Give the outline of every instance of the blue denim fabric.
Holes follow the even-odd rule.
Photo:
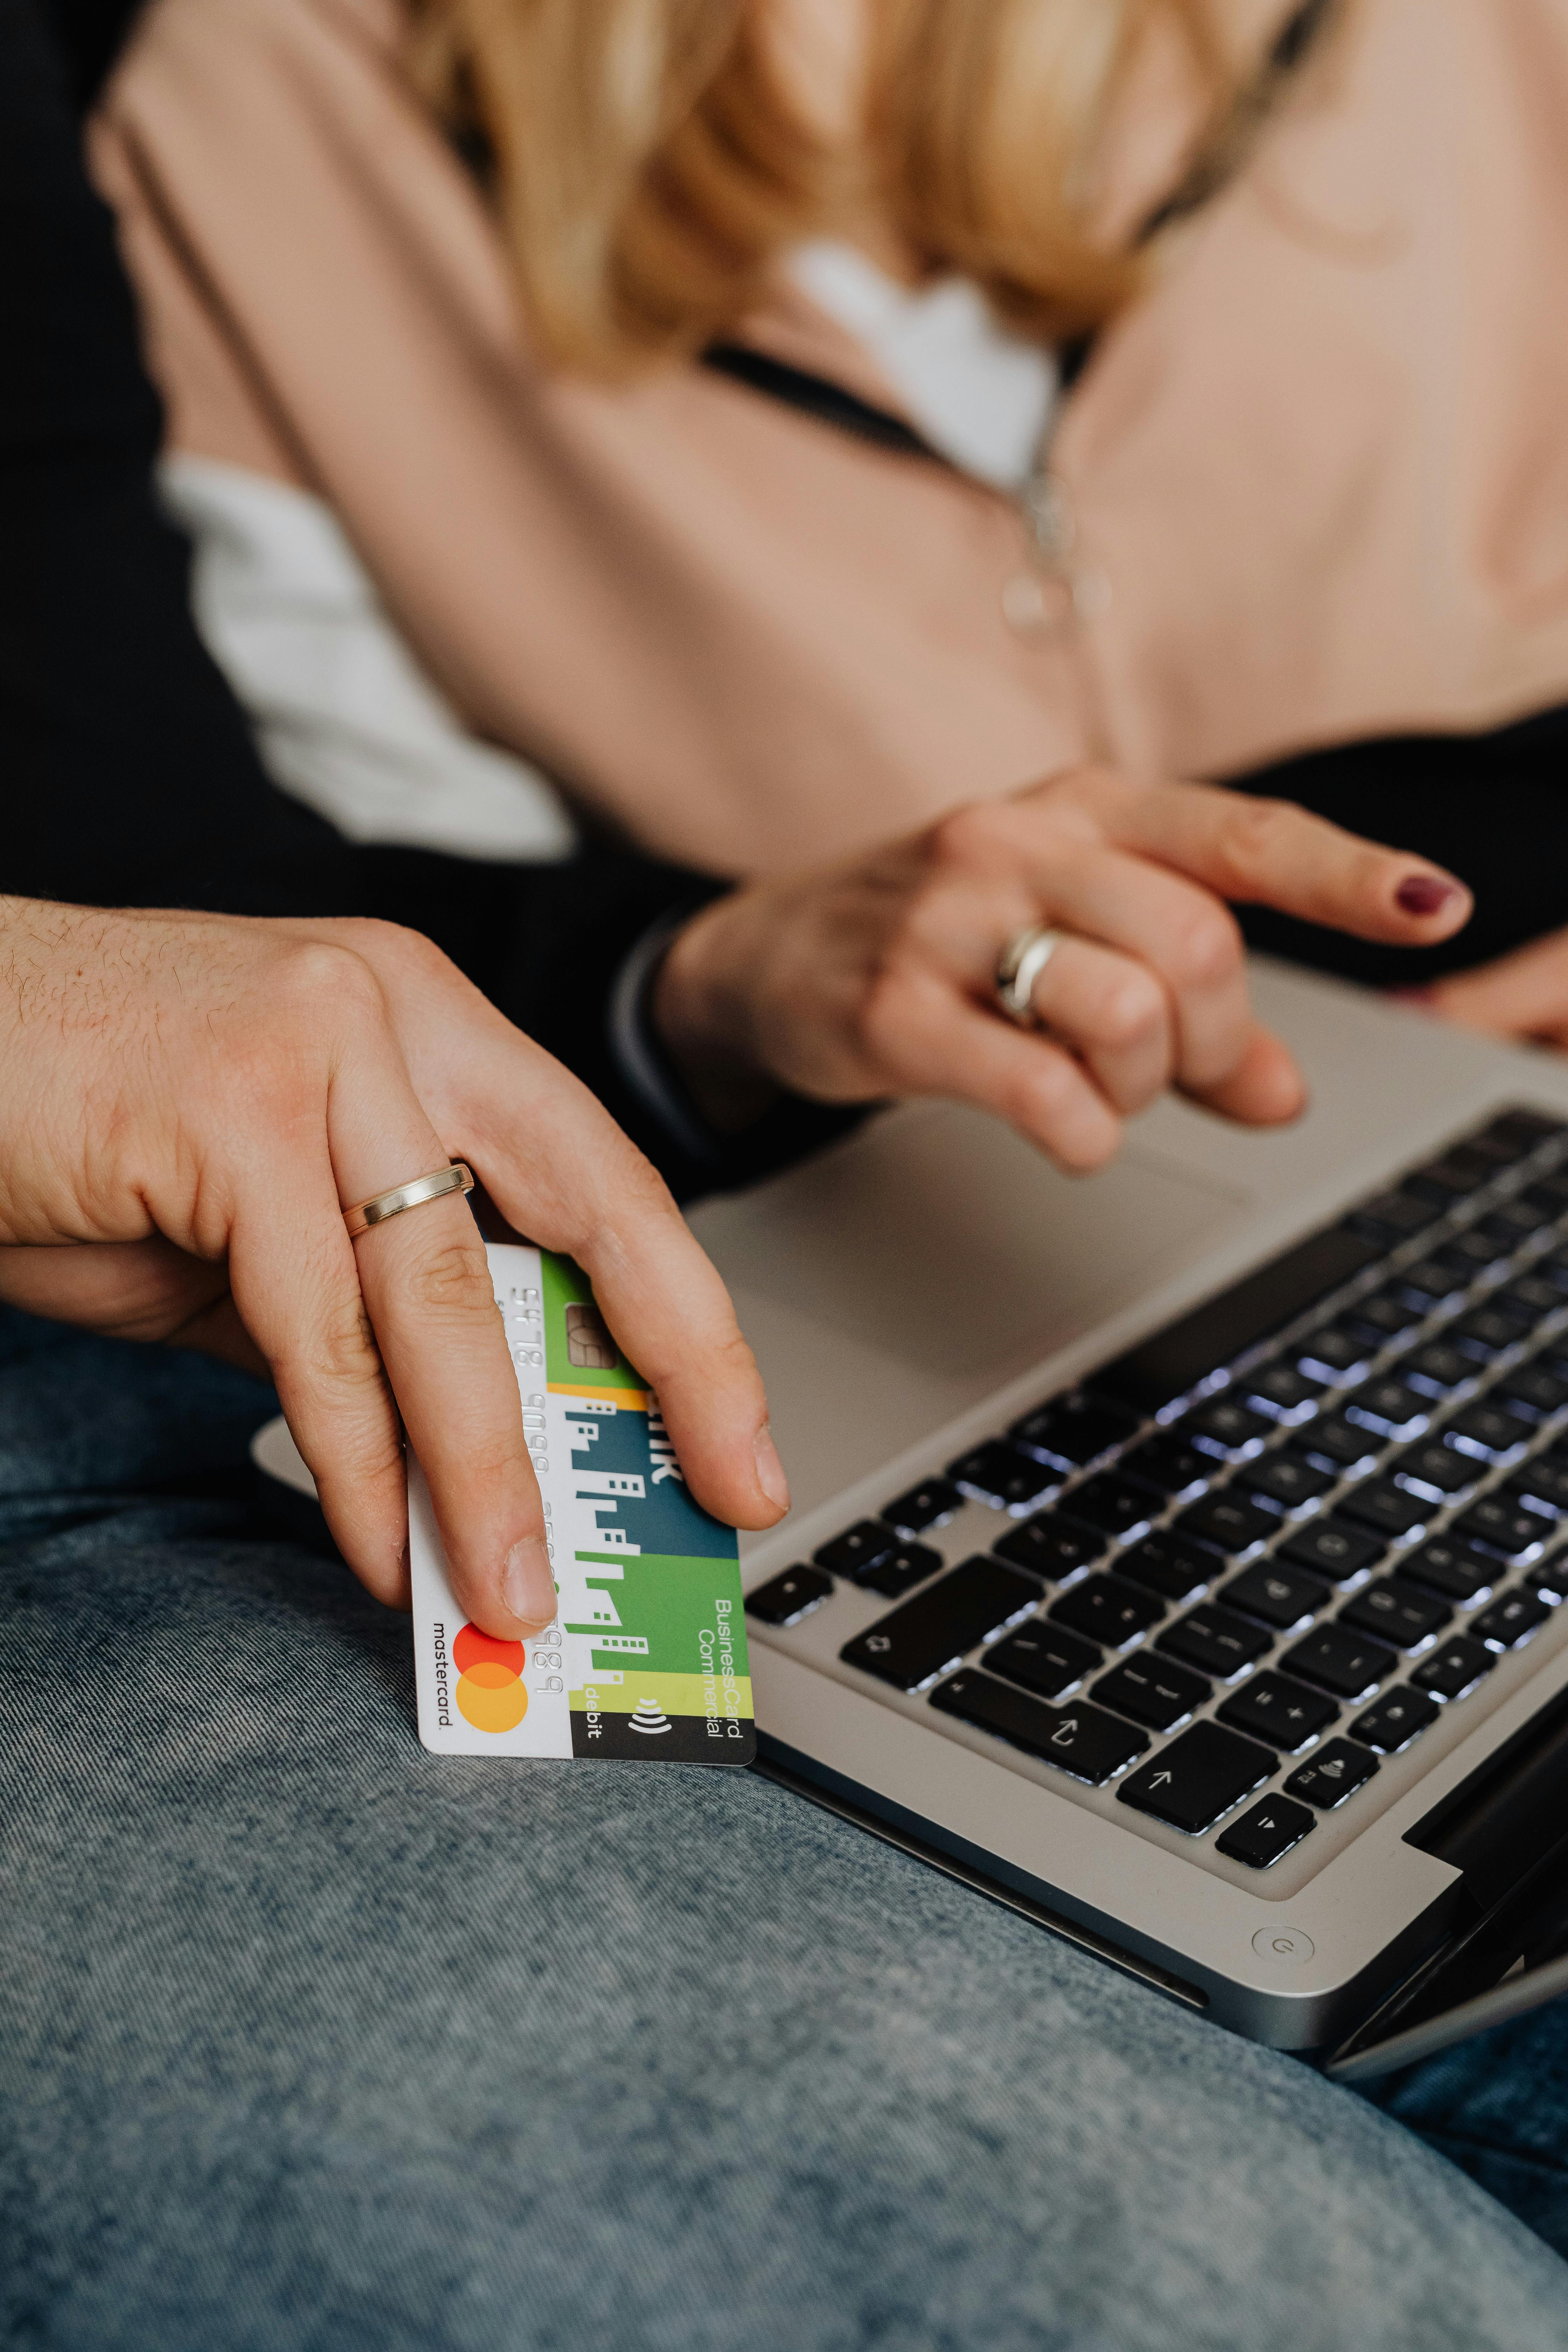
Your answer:
[[[1391,2104],[1482,2175],[1484,2189],[1391,2116],[1289,2061],[1226,2036],[753,1775],[665,1767],[437,1762],[416,1746],[408,1636],[331,1562],[268,1533],[244,1495],[242,1438],[273,1406],[266,1390],[194,1359],[147,1354],[0,1316],[0,2342],[101,2352],[1541,2352],[1568,2346],[1568,2267],[1484,2189],[1520,2202],[1561,2241],[1566,2060],[1561,2016],[1409,2077]]]

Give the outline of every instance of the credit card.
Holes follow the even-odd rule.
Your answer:
[[[557,1594],[557,1621],[530,1643],[497,1640],[468,1622],[454,1602],[427,1486],[412,1454],[409,1461],[410,1551],[420,1740],[434,1753],[746,1765],[756,1752],[736,1535],[691,1499],[654,1394],[619,1352],[580,1269],[571,1261],[521,1244],[489,1244],[489,1266],[521,1399],[524,1433],[540,1486]]]

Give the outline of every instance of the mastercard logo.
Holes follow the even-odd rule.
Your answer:
[[[455,1692],[457,1706],[471,1726],[486,1733],[502,1734],[521,1724],[528,1709],[528,1694],[521,1679],[525,1654],[521,1643],[498,1640],[466,1623],[453,1642],[453,1656],[459,1676]]]

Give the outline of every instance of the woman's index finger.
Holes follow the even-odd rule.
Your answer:
[[[1151,784],[1121,799],[1114,831],[1120,845],[1175,867],[1233,903],[1260,905],[1355,936],[1394,944],[1427,945],[1452,936],[1468,919],[1472,904],[1469,889],[1458,878],[1414,854],[1365,840],[1294,804],[1200,783]]]

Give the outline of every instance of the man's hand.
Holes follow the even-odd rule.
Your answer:
[[[335,1537],[357,1575],[383,1601],[405,1604],[408,1583],[403,1429],[426,1470],[459,1603],[488,1631],[512,1637],[549,1622],[554,1610],[539,1494],[525,1446],[517,1389],[476,1225],[460,1196],[425,1204],[350,1242],[341,1209],[460,1157],[514,1229],[582,1264],[616,1339],[656,1389],[693,1492],[717,1516],[746,1527],[772,1525],[788,1504],[759,1377],[722,1285],[655,1172],[583,1085],[506,1021],[428,941],[386,924],[106,913],[0,898],[0,1298],[107,1332],[206,1347],[269,1371]]]
[[[1367,939],[1426,947],[1458,931],[1471,909],[1464,885],[1416,857],[1365,843],[1293,806],[1191,784],[1140,784],[1092,769],[1059,778],[1010,798],[961,808],[917,835],[832,871],[745,889],[703,911],[671,946],[655,987],[654,1015],[677,1065],[710,1118],[741,1117],[777,1085],[838,1103],[897,1095],[947,1095],[996,1112],[1069,1170],[1095,1169],[1115,1151],[1123,1120],[1169,1087],[1235,1119],[1265,1124],[1294,1118],[1305,1100],[1301,1079],[1284,1046],[1254,1021],[1247,1001],[1241,936],[1225,901],[1262,904]],[[1037,921],[1067,933],[1035,985],[1033,1034],[998,1017],[993,980],[1009,939]]]
[[[1568,929],[1549,934],[1494,961],[1450,977],[1411,994],[1430,1010],[1460,1025],[1509,1040],[1568,1051]]]

